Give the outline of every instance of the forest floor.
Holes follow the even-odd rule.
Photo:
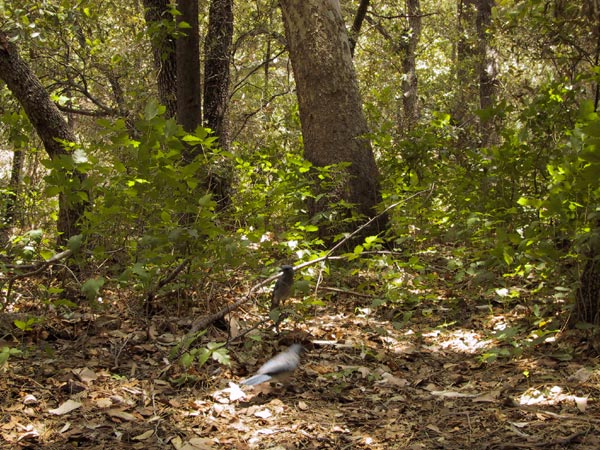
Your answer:
[[[269,327],[233,340],[228,346],[229,366],[210,359],[201,367],[184,368],[168,361],[169,353],[190,324],[192,313],[176,315],[158,314],[148,321],[116,293],[103,301],[111,303],[111,309],[68,316],[45,310],[45,321],[31,325],[29,332],[6,334],[7,323],[2,324],[3,338],[0,347],[19,348],[23,353],[10,355],[0,378],[0,448],[55,449],[288,449],[600,449],[600,360],[584,341],[583,331],[562,330],[533,341],[531,330],[544,330],[544,323],[532,324],[539,311],[534,302],[504,303],[479,295],[441,292],[399,314],[404,321],[398,322],[397,311],[371,307],[371,300],[338,291],[322,306],[312,308],[303,320],[285,322],[278,337]],[[299,339],[307,346],[301,365],[288,386],[239,387],[241,381],[272,355]],[[235,312],[235,334],[260,321],[262,311],[251,304]],[[225,342],[228,334],[214,327],[204,336],[205,342]]]

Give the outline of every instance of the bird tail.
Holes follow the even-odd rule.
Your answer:
[[[240,384],[252,386],[263,383],[270,380],[272,378],[270,375],[264,374],[257,374],[241,382],[243,383]]]

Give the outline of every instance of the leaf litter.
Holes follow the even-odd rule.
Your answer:
[[[415,307],[410,321],[398,324],[376,309],[354,307],[365,300],[339,295],[335,307],[320,306],[305,321],[285,323],[279,337],[270,328],[230,344],[231,367],[209,361],[202,367],[183,368],[167,359],[174,342],[185,333],[189,321],[166,314],[153,316],[151,324],[134,316],[119,302],[114,301],[114,315],[91,313],[66,320],[57,315],[46,318],[46,329],[31,336],[22,355],[12,358],[3,366],[0,436],[0,448],[173,449],[452,449],[578,448],[583,450],[600,448],[600,366],[598,356],[587,351],[577,331],[561,331],[560,344],[543,342],[526,348],[515,357],[482,358],[490,348],[502,348],[526,336],[519,331],[509,340],[500,340],[496,331],[500,321],[514,327],[524,314],[521,309],[508,310],[505,304],[482,309],[473,304],[450,326],[445,308]],[[308,346],[301,365],[288,386],[240,387],[239,382],[282,347],[300,337]],[[234,314],[236,329],[247,327],[260,311]],[[225,343],[228,334],[214,327],[205,338]],[[118,328],[95,326],[100,323],[118,323]],[[15,347],[15,340],[3,343]]]

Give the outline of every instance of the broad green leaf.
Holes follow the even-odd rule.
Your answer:
[[[81,290],[88,300],[95,300],[99,295],[100,291],[106,280],[102,277],[97,278],[89,279],[83,283]]]

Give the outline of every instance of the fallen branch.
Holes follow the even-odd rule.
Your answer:
[[[54,255],[47,260],[41,261],[31,264],[26,265],[12,264],[6,264],[5,267],[9,269],[28,270],[32,270],[32,272],[23,273],[15,275],[12,278],[16,279],[23,278],[34,275],[40,273],[43,269],[49,265],[61,260],[70,257],[74,252],[70,249],[61,252]]]
[[[11,264],[6,264],[5,267],[9,269],[26,270],[30,272],[18,273],[8,277],[8,283],[4,303],[8,304],[13,286],[16,280],[25,278],[37,275],[43,271],[50,265],[69,257],[74,253],[71,248],[51,256],[49,259],[32,264],[25,265]]]

